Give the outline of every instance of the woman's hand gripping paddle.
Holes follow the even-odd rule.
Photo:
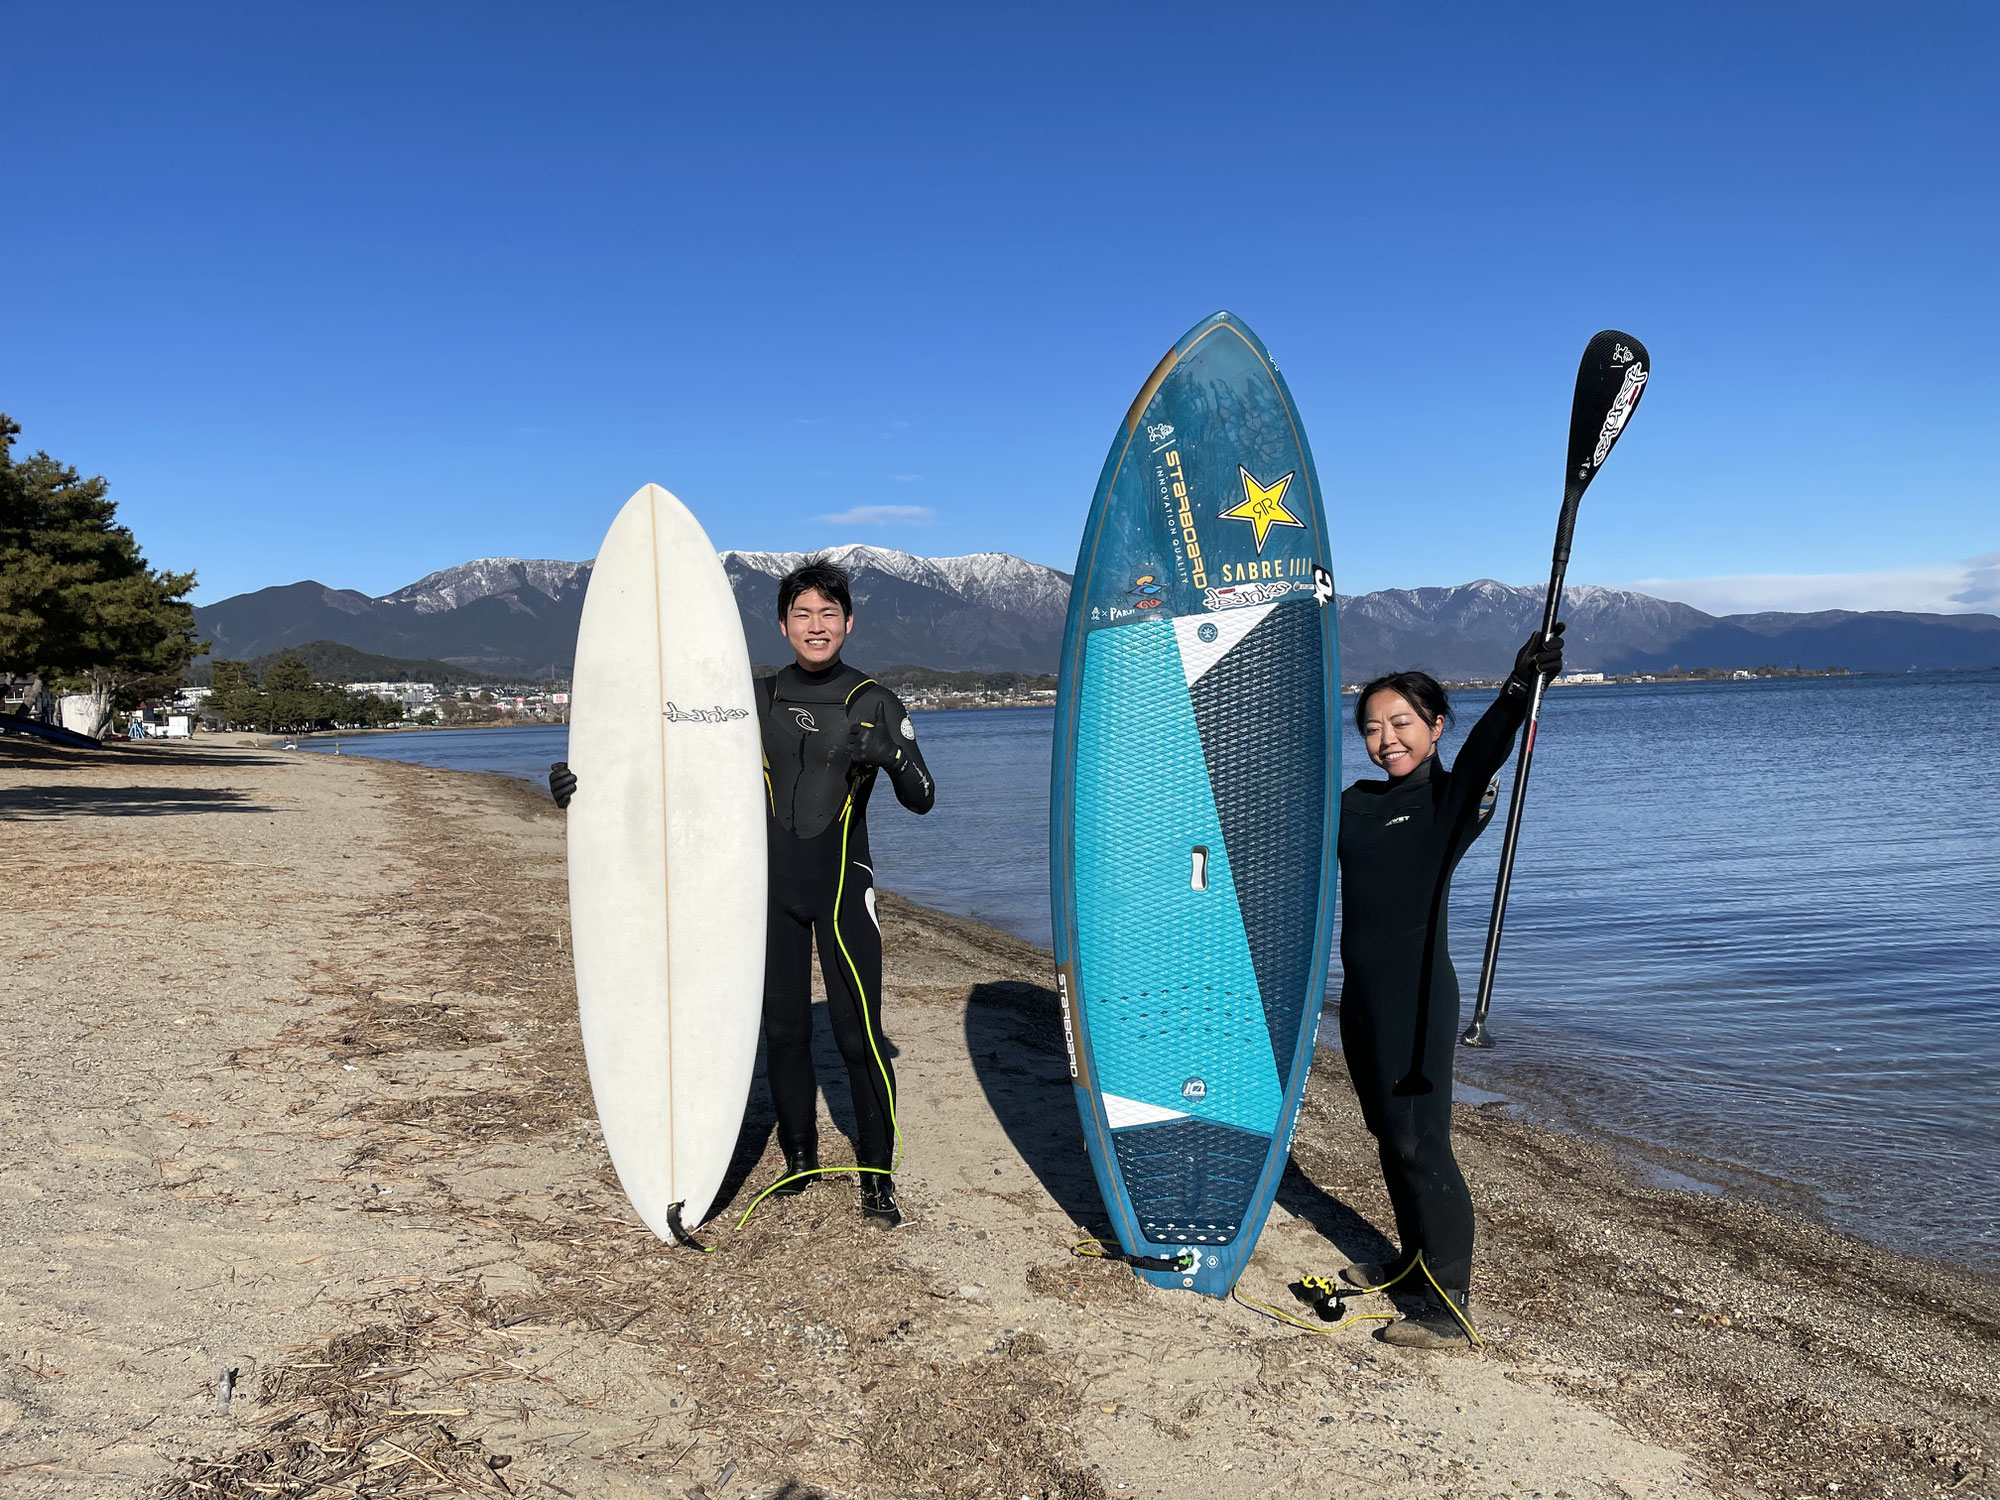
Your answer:
[[[1573,404],[1563,499],[1555,541],[1552,569],[1541,626],[1542,639],[1547,640],[1555,628],[1580,500],[1621,434],[1644,393],[1650,373],[1650,357],[1644,345],[1628,334],[1608,329],[1591,338],[1580,362]],[[1529,709],[1513,785],[1476,1002],[1471,1024],[1461,1037],[1465,1046],[1490,1050],[1494,1045],[1486,1026],[1545,681],[1538,673],[1532,685]]]

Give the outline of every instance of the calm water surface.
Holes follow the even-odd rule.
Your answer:
[[[1735,1166],[1803,1194],[1834,1222],[1901,1248],[2000,1269],[2000,1066],[1992,1038],[2000,981],[2000,672],[1558,690],[1546,707],[1492,1016],[1500,1051],[1459,1056],[1465,1077],[1576,1123]],[[918,820],[878,795],[871,831],[883,884],[923,903],[975,916],[1048,947],[1047,808],[1052,711],[991,710],[919,714],[918,729],[941,792],[935,813]],[[557,727],[365,737],[342,742],[342,751],[542,779],[567,737]],[[1455,883],[1453,949],[1470,1004],[1500,840],[1497,828],[1473,847]],[[1448,754],[1491,696],[1465,693]],[[1344,780],[1375,773],[1349,728]]]
[[[300,750],[387,759],[441,768],[489,772],[536,781],[545,786],[550,763],[566,759],[567,725],[516,728],[467,729],[364,734],[347,737],[331,734],[298,741]]]

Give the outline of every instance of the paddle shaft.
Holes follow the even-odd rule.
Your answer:
[[[1494,1045],[1486,1029],[1515,856],[1517,849],[1545,682],[1538,672],[1532,684],[1529,706],[1511,794],[1473,1018],[1462,1038],[1464,1045],[1488,1050]],[[1582,486],[1574,486],[1565,497],[1558,527],[1551,574],[1541,626],[1542,639],[1547,640],[1553,632],[1560,607],[1573,530],[1582,495]]]

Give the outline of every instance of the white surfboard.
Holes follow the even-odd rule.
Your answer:
[[[581,1027],[597,1110],[613,1163],[630,1202],[649,1229],[668,1239],[671,1207],[689,1229],[708,1214],[736,1144],[748,1097],[760,1024],[767,893],[762,755],[749,660],[737,604],[703,527],[671,493],[651,483],[631,497],[613,523],[598,555],[583,609],[576,649],[568,756],[579,785],[567,815],[572,932]]]

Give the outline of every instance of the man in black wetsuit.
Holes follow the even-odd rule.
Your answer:
[[[862,1212],[887,1228],[900,1223],[890,1175],[898,1137],[894,1074],[881,1028],[881,942],[865,813],[879,772],[886,773],[901,805],[921,815],[934,805],[935,789],[906,710],[894,693],[839,659],[853,617],[847,575],[835,565],[809,562],[780,581],[780,625],[796,661],[757,685],[769,801],[768,836],[770,880],[764,1007],[767,1070],[788,1174],[779,1194],[802,1192],[818,1170],[816,1084],[811,1048],[810,956],[815,937],[836,1040],[847,1066],[857,1121]]]
[[[936,793],[907,712],[896,695],[839,658],[853,618],[847,574],[832,563],[810,562],[780,580],[779,625],[795,655],[795,663],[756,683],[766,780],[769,882],[763,1015],[767,1070],[787,1172],[776,1194],[802,1193],[819,1173],[810,976],[812,947],[816,939],[835,1038],[847,1065],[857,1122],[861,1209],[871,1222],[890,1228],[901,1222],[891,1179],[899,1136],[891,1050],[881,1030],[881,942],[865,813],[878,775],[886,771],[899,802],[919,815],[932,809]],[[567,806],[578,782],[561,763],[551,769],[550,788],[559,806]]]
[[[1417,1347],[1465,1346],[1474,1234],[1473,1206],[1449,1140],[1454,1060],[1461,998],[1448,947],[1447,917],[1452,874],[1491,816],[1489,791],[1524,720],[1535,676],[1553,677],[1562,667],[1561,624],[1545,646],[1538,631],[1523,647],[1499,696],[1468,734],[1451,770],[1442,767],[1435,751],[1450,712],[1442,688],[1422,673],[1395,673],[1363,688],[1355,713],[1372,760],[1390,773],[1388,781],[1356,781],[1342,796],[1338,846],[1342,897],[1340,1029],[1343,1049],[1367,1128],[1375,1136],[1400,1243],[1400,1255],[1387,1265],[1353,1265],[1341,1274],[1350,1284],[1374,1287],[1401,1279],[1401,1288],[1429,1296],[1425,1311],[1383,1330],[1386,1341]],[[1429,1277],[1412,1268],[1420,1251]]]

